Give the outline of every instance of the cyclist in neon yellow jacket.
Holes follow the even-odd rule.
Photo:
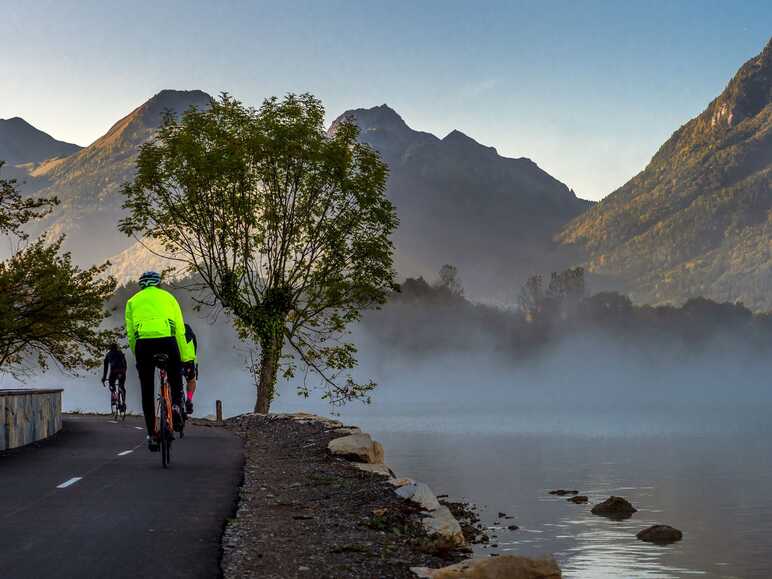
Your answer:
[[[155,354],[166,354],[168,361],[166,370],[172,395],[175,429],[179,429],[182,423],[180,410],[183,402],[182,364],[196,359],[192,345],[186,340],[184,319],[179,304],[172,294],[159,287],[161,279],[157,272],[145,272],[140,278],[139,283],[141,290],[128,300],[125,310],[126,332],[130,347],[135,356],[141,389],[143,411],[148,432],[148,445],[151,451],[158,451],[157,433],[155,431]]]

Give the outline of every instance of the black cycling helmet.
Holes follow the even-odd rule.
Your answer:
[[[147,271],[140,276],[139,283],[140,287],[144,289],[151,286],[158,286],[161,282],[161,278],[160,274],[154,271]]]

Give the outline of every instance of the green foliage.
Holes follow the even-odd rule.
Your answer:
[[[0,179],[0,234],[11,235],[21,239],[27,239],[28,235],[22,230],[22,226],[33,220],[42,218],[49,213],[58,202],[56,198],[49,199],[41,198],[22,197],[16,187],[16,179],[7,180]],[[5,163],[0,160],[0,171]]]
[[[232,313],[242,337],[257,341],[261,347],[257,411],[268,411],[282,351],[291,351],[284,359],[284,376],[293,377],[298,363],[322,380],[324,396],[334,404],[365,397],[374,383],[358,384],[346,373],[356,366],[356,347],[341,341],[348,324],[360,318],[361,309],[381,305],[394,285],[390,236],[398,224],[394,208],[384,195],[387,168],[373,149],[357,142],[357,126],[342,122],[331,137],[324,134],[324,110],[319,100],[307,94],[267,99],[257,111],[224,94],[205,111],[189,110],[180,120],[167,115],[156,139],[142,147],[137,164],[137,177],[124,188],[129,216],[120,225],[125,234],[140,234],[159,241],[182,270],[199,275],[214,300]],[[306,382],[299,393],[308,394]]]
[[[464,292],[463,285],[459,276],[457,266],[446,264],[441,267],[439,274],[439,278],[437,283],[437,287],[443,288],[453,296],[463,296]]]
[[[527,322],[533,321],[537,318],[543,307],[546,297],[543,285],[543,276],[539,274],[529,277],[521,289],[518,296],[518,302],[520,310]]]
[[[45,369],[51,361],[68,371],[96,365],[101,354],[109,342],[115,339],[115,333],[99,327],[106,315],[103,305],[115,288],[114,280],[103,275],[107,265],[82,270],[73,264],[70,255],[60,251],[62,238],[51,243],[39,239],[15,253],[11,258],[0,263],[0,372],[6,372],[18,377],[30,371],[30,361],[35,357],[40,368]],[[0,180],[0,230],[27,239],[21,227],[31,220],[43,216],[57,200],[21,198],[12,181]]]
[[[465,356],[480,344],[516,362],[527,362],[555,355],[556,348],[563,344],[599,340],[599,344],[614,345],[608,352],[599,346],[598,357],[599,364],[610,355],[628,351],[637,359],[649,360],[652,364],[683,364],[691,356],[700,357],[707,351],[722,351],[754,359],[766,360],[772,343],[772,315],[754,314],[741,303],[721,303],[705,298],[693,298],[681,306],[635,306],[626,295],[615,292],[602,292],[582,298],[564,317],[555,315],[552,302],[543,303],[544,310],[533,319],[528,319],[521,311],[470,302],[463,298],[449,301],[446,292],[419,279],[408,279],[401,286],[402,291],[394,295],[382,312],[368,313],[364,318],[364,329],[379,339],[381,346],[407,358],[454,354]]]
[[[518,301],[521,313],[527,322],[540,322],[546,319],[565,319],[574,312],[585,295],[586,291],[583,267],[569,268],[561,272],[552,272],[549,284],[545,292],[543,285],[543,277],[539,275],[531,276],[521,288],[518,297]]]

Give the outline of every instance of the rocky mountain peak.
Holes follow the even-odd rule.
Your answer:
[[[477,151],[478,153],[498,155],[497,150],[493,147],[483,145],[474,139],[462,132],[456,129],[454,129],[443,138],[442,142],[444,145],[453,147],[468,151]]]
[[[0,119],[0,160],[5,161],[10,165],[26,163],[37,163],[53,157],[64,157],[72,154],[81,149],[78,145],[57,140],[46,133],[36,128],[21,117],[16,116],[8,119]]]
[[[149,99],[140,107],[134,112],[138,112],[153,124],[156,122],[156,115],[160,116],[165,110],[170,110],[180,114],[192,106],[198,108],[207,108],[213,98],[205,92],[200,90],[182,90],[164,89]]]
[[[27,121],[20,117],[15,116],[8,119],[0,119],[0,123],[8,124],[6,125],[8,126],[29,127],[33,127]]]
[[[359,127],[361,131],[366,131],[372,129],[394,129],[399,130],[410,129],[400,115],[393,109],[386,104],[383,104],[378,106],[370,108],[360,108],[348,110],[335,119],[331,126],[331,130],[342,121],[348,119],[352,119]]]
[[[731,128],[744,120],[755,116],[765,108],[772,100],[772,37],[761,53],[748,61],[741,67],[720,96],[712,102],[707,112],[710,120],[710,128]]]
[[[350,120],[358,126],[362,134],[368,133],[377,140],[380,135],[390,140],[397,139],[401,141],[411,140],[417,132],[412,130],[398,113],[386,104],[370,108],[359,108],[346,111],[335,119],[328,130],[328,134],[333,134],[340,123],[345,120]]]
[[[114,145],[117,141],[125,139],[134,144],[141,143],[147,140],[147,130],[153,131],[160,126],[163,114],[167,111],[172,111],[177,114],[181,114],[191,107],[202,108],[207,108],[212,100],[211,96],[201,90],[191,90],[187,91],[166,89],[156,94],[112,126],[107,133],[95,142],[91,147],[102,147]]]

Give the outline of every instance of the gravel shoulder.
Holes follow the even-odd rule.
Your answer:
[[[356,469],[347,460],[331,456],[327,451],[329,441],[342,435],[321,422],[291,420],[281,416],[245,415],[229,421],[227,426],[243,436],[245,457],[244,476],[236,517],[228,521],[223,538],[222,568],[225,579],[253,577],[268,578],[311,577],[316,578],[415,577],[409,567],[440,567],[463,559],[466,554],[463,550],[442,551],[426,534],[418,522],[420,507],[397,496],[386,477]]]

